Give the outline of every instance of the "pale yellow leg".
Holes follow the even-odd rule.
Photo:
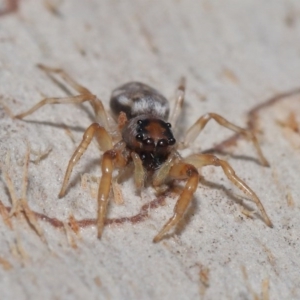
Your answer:
[[[67,104],[65,103],[79,104],[88,101],[90,102],[94,110],[96,117],[96,121],[103,125],[107,129],[109,128],[108,117],[106,113],[102,102],[86,88],[82,86],[70,77],[67,73],[60,69],[52,68],[47,67],[42,65],[38,65],[40,69],[44,70],[47,73],[54,73],[59,74],[62,78],[64,80],[81,95],[68,97],[58,98],[46,98],[41,101],[28,110],[15,116],[15,118],[21,119],[33,113],[37,110],[45,105],[50,104]]]
[[[178,152],[176,151],[175,151],[171,153],[168,158],[154,174],[153,177],[152,184],[154,188],[158,187],[164,184],[166,180],[167,178],[168,180],[170,170],[173,165],[175,164],[176,160],[176,159],[180,159],[180,156]]]
[[[101,166],[102,171],[102,175],[99,186],[98,195],[98,208],[97,225],[97,229],[98,233],[97,235],[100,240],[104,227],[106,215],[107,215],[107,208],[112,181],[112,173],[115,167],[124,167],[127,163],[127,159],[123,157],[120,151],[112,149],[105,152],[103,155]]]
[[[266,212],[261,202],[253,190],[241,179],[236,175],[232,167],[226,161],[218,159],[216,156],[209,154],[196,154],[186,157],[184,161],[193,165],[198,169],[209,165],[218,166],[222,167],[223,170],[228,179],[237,187],[252,199],[260,211],[264,221],[269,227],[273,227],[272,223]]]
[[[93,137],[96,136],[98,142],[102,150],[106,151],[107,150],[112,148],[112,141],[110,136],[104,128],[102,127],[97,123],[94,123],[88,127],[83,136],[82,142],[80,144],[77,148],[69,161],[69,162],[65,175],[63,183],[61,190],[59,194],[59,198],[63,197],[65,194],[68,182],[72,171],[74,167],[88,147]]]
[[[193,195],[197,188],[199,180],[199,174],[194,166],[186,163],[181,162],[174,165],[170,170],[169,174],[170,178],[175,179],[187,179],[187,182],[175,206],[173,215],[156,236],[154,237],[153,242],[159,242],[163,237],[169,230],[177,225],[182,218],[188,207],[192,199]]]
[[[239,134],[243,135],[246,139],[250,140],[253,144],[256,150],[262,165],[266,166],[270,166],[263,154],[256,137],[251,130],[244,129],[235,125],[228,121],[226,119],[219,115],[214,113],[208,113],[198,119],[188,130],[185,136],[184,145],[186,147],[197,138],[197,137],[201,132],[208,122],[212,119],[214,119],[218,124],[231,130]]]
[[[180,80],[179,85],[176,91],[176,99],[172,114],[171,115],[169,119],[169,122],[174,126],[175,126],[179,116],[181,112],[184,101],[185,91],[186,81],[184,77],[183,76]]]
[[[134,164],[134,179],[137,190],[140,192],[144,185],[145,180],[146,176],[146,172],[143,166],[142,161],[137,153],[133,152],[130,154]]]

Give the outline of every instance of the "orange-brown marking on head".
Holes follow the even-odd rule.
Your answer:
[[[165,138],[167,138],[166,129],[164,128],[159,120],[151,120],[147,126],[145,126],[145,128],[148,133],[149,137],[153,138],[156,141]]]

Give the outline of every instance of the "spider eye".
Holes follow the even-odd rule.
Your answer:
[[[169,146],[170,145],[174,145],[176,142],[177,141],[173,138],[170,138],[168,141]]]
[[[143,121],[142,120],[138,120],[137,123],[138,125],[142,125],[143,123]]]
[[[144,143],[142,144],[149,145],[153,145],[154,144],[154,140],[152,138],[148,138],[142,142]]]
[[[136,137],[137,140],[142,140],[143,139],[143,135],[141,134],[137,134]]]
[[[157,146],[161,147],[165,147],[168,146],[168,141],[166,139],[162,139],[158,141]]]
[[[166,125],[169,129],[170,128],[173,126],[169,123],[166,123]]]

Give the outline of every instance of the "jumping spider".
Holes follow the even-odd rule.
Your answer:
[[[186,211],[192,199],[199,182],[200,176],[197,170],[207,165],[220,166],[229,180],[255,202],[266,224],[272,228],[272,223],[257,195],[237,176],[232,168],[226,161],[222,160],[211,154],[195,154],[182,158],[177,150],[178,146],[171,130],[171,124],[176,124],[184,100],[185,86],[183,79],[178,87],[176,103],[172,114],[169,119],[169,104],[166,98],[156,90],[142,83],[136,82],[130,82],[113,90],[110,102],[110,107],[114,118],[119,126],[111,126],[111,120],[105,110],[101,101],[87,89],[76,82],[61,69],[55,69],[39,65],[41,69],[50,74],[54,73],[58,74],[73,88],[77,91],[80,95],[63,98],[47,98],[39,102],[29,110],[14,117],[21,119],[31,114],[46,104],[82,103],[88,101],[91,105],[95,113],[97,122],[89,126],[84,133],[82,141],[75,151],[69,162],[59,196],[64,197],[73,168],[86,150],[93,138],[96,137],[100,147],[104,151],[101,164],[102,174],[98,192],[98,208],[97,221],[98,239],[102,234],[107,211],[108,200],[113,178],[112,174],[114,169],[122,169],[132,162],[134,169],[134,179],[137,190],[142,188],[146,178],[151,178],[153,187],[158,188],[168,181],[173,180],[186,180],[186,184],[180,195],[175,206],[173,215],[154,238],[154,242],[160,241],[164,235],[177,225]],[[198,119],[188,130],[181,146],[186,147],[197,137],[208,122],[213,119],[222,126],[242,135],[253,143],[262,165],[268,166],[268,162],[263,155],[255,135],[251,131],[239,127],[231,123],[219,115],[212,113],[208,113]]]

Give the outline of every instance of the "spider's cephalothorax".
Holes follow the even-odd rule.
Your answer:
[[[225,161],[211,154],[197,153],[184,158],[177,152],[176,143],[171,128],[171,123],[175,126],[183,104],[185,87],[184,80],[181,80],[176,93],[176,100],[171,117],[169,119],[169,104],[166,98],[156,90],[144,84],[137,82],[131,82],[123,85],[113,91],[110,102],[110,106],[114,117],[118,124],[111,125],[110,120],[101,101],[86,88],[77,83],[61,69],[55,69],[39,65],[45,72],[60,74],[80,95],[62,98],[47,98],[41,101],[27,111],[14,117],[22,119],[46,104],[63,103],[82,103],[86,101],[90,102],[95,113],[96,121],[87,128],[79,145],[69,161],[59,197],[64,197],[73,168],[86,150],[95,136],[103,152],[101,165],[102,175],[98,191],[98,214],[97,221],[98,237],[101,237],[106,218],[108,202],[111,188],[114,184],[113,169],[122,169],[133,162],[133,174],[136,188],[140,190],[144,185],[149,173],[154,189],[162,187],[171,180],[185,180],[186,184],[180,194],[174,209],[174,213],[155,237],[153,241],[158,242],[173,228],[179,223],[192,200],[201,178],[197,169],[210,165],[221,167],[229,180],[254,201],[267,225],[272,227],[272,223],[265,211],[263,206],[256,194],[235,173],[232,167]],[[188,130],[181,144],[182,148],[186,147],[195,140],[209,120],[213,119],[219,124],[245,137],[252,142],[258,153],[261,163],[267,166],[268,162],[264,157],[255,136],[252,131],[239,127],[228,121],[221,116],[213,113],[207,113],[198,119]]]
[[[148,171],[157,169],[165,162],[176,142],[171,130],[171,124],[159,119],[147,115],[143,115],[130,119],[124,127],[122,131],[122,137],[129,149],[136,152],[140,157],[143,163],[143,165]]]

